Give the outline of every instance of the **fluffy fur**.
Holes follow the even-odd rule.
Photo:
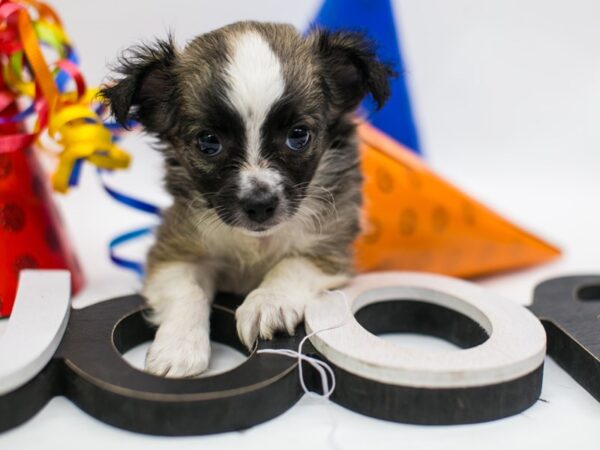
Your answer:
[[[359,213],[361,205],[361,182],[353,113],[365,95],[371,94],[379,106],[389,97],[390,68],[376,59],[372,44],[361,33],[314,31],[303,37],[289,25],[240,22],[197,37],[180,51],[171,40],[135,47],[124,54],[117,67],[118,77],[101,92],[119,122],[126,123],[130,118],[140,121],[148,132],[158,137],[166,166],[166,186],[175,201],[164,213],[157,239],[148,256],[144,293],[159,328],[146,360],[146,368],[155,374],[177,377],[194,375],[207,368],[210,354],[209,325],[210,302],[217,289],[248,295],[236,313],[238,333],[243,343],[250,348],[258,336],[269,339],[278,331],[292,332],[302,320],[306,304],[320,292],[343,284],[351,272],[351,245],[359,230]],[[286,147],[286,137],[298,123],[310,130],[310,142],[301,152]],[[210,157],[199,151],[198,136],[207,131],[217,136],[223,151]],[[262,199],[272,205],[270,215],[259,223],[248,212]]]

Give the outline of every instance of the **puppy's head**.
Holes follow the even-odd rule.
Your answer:
[[[323,156],[339,137],[339,128],[349,127],[351,114],[369,93],[380,107],[389,96],[390,67],[377,60],[372,43],[359,33],[315,31],[304,37],[287,25],[240,22],[197,37],[182,50],[177,50],[171,40],[130,49],[121,59],[117,70],[122,76],[101,92],[121,124],[135,118],[162,141],[167,165],[167,186],[173,195],[189,199],[200,199],[209,208],[213,208],[224,223],[255,233],[263,233],[293,216],[306,194],[307,189]]]

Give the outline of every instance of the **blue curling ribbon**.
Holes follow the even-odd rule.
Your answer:
[[[124,205],[140,211],[155,215],[160,216],[160,208],[150,203],[135,198],[117,191],[107,185],[104,181],[102,177],[103,169],[97,169],[101,182],[102,186],[107,193],[114,199]]]
[[[144,227],[121,234],[112,239],[109,243],[109,255],[112,262],[116,265],[135,272],[139,277],[143,277],[144,273],[144,265],[140,262],[120,257],[116,254],[116,250],[119,246],[149,234],[152,232],[152,228],[148,227]]]
[[[153,227],[144,227],[119,234],[111,239],[108,245],[109,249],[109,257],[114,264],[125,269],[133,271],[141,278],[144,274],[144,267],[143,263],[118,256],[117,249],[123,245],[149,234],[152,233]],[[100,183],[106,193],[112,198],[118,202],[130,208],[153,215],[160,216],[160,208],[150,203],[122,193],[108,186],[102,177],[105,170],[97,169],[97,171]],[[83,158],[76,161],[70,174],[69,185],[74,186],[78,184],[83,162]]]
[[[109,256],[112,262],[118,266],[135,272],[139,277],[143,277],[144,273],[144,267],[143,263],[118,256],[116,251],[119,247],[136,239],[152,233],[153,227],[144,227],[138,229],[132,230],[118,235],[109,242]],[[160,208],[150,203],[135,198],[117,191],[106,184],[102,177],[103,170],[99,169],[97,171],[103,189],[115,200],[124,205],[133,209],[158,216],[160,216]]]

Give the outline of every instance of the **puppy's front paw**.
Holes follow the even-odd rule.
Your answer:
[[[242,304],[236,311],[236,319],[238,335],[245,346],[251,349],[258,336],[264,339],[271,339],[275,332],[284,330],[293,336],[296,326],[303,320],[305,307],[309,299],[304,295],[298,295],[282,289],[258,288],[250,293]]]
[[[147,371],[156,375],[175,378],[187,377],[199,374],[208,368],[210,356],[210,341],[207,330],[202,329],[188,330],[170,330],[166,328],[160,327],[153,342],[146,355],[145,367]]]

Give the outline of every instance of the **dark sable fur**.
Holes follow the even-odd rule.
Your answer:
[[[234,200],[233,186],[228,184],[243,163],[244,149],[244,125],[240,116],[226,101],[227,82],[222,72],[231,56],[233,39],[248,30],[263,36],[280,60],[286,87],[284,95],[273,107],[261,130],[261,155],[284,176],[284,190],[289,203],[289,215],[292,219],[298,208],[310,206],[313,216],[302,223],[307,232],[327,237],[291,252],[309,258],[328,273],[351,270],[351,244],[359,231],[359,214],[361,203],[361,178],[353,113],[363,98],[370,93],[379,107],[390,95],[388,79],[393,73],[390,67],[377,60],[372,43],[362,35],[354,32],[330,32],[315,29],[305,38],[289,25],[240,22],[197,37],[181,51],[176,50],[171,39],[150,45],[136,47],[122,57],[117,71],[120,75],[113,86],[103,88],[102,95],[110,105],[117,120],[122,123],[132,118],[140,121],[148,132],[157,136],[165,157],[167,190],[174,196],[174,205],[164,213],[164,219],[148,261],[150,272],[159,263],[179,260],[210,261],[212,256],[200,237],[203,227],[196,222],[204,211],[216,210],[222,221],[232,221],[230,208]],[[311,144],[306,151],[296,153],[283,149],[286,131],[300,121],[311,128]],[[195,140],[198,133],[206,129],[215,130],[227,151],[223,157],[206,158],[197,151]],[[268,260],[265,265],[274,264],[278,260]],[[279,259],[291,254],[280,254]]]

